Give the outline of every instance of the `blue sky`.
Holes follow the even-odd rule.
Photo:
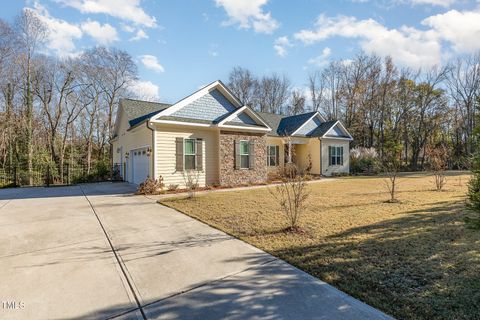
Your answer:
[[[163,102],[174,102],[202,86],[217,79],[227,81],[229,71],[236,65],[250,68],[257,76],[274,72],[288,75],[294,87],[305,88],[308,72],[324,67],[331,59],[348,61],[361,50],[383,56],[390,55],[399,65],[416,68],[442,64],[456,56],[475,52],[480,49],[480,2],[459,0],[295,0],[178,0],[172,1],[132,0],[28,0],[3,2],[0,18],[10,21],[25,7],[34,10],[51,29],[47,45],[48,54],[64,56],[75,55],[87,48],[100,44],[118,47],[129,52],[138,64],[140,80],[136,87],[146,95],[159,97]]]

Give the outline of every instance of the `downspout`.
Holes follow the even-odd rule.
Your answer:
[[[150,127],[150,120],[147,120],[146,123],[146,127],[150,130],[152,131],[152,141],[150,154],[151,154],[152,163],[151,168],[153,175],[152,179],[157,179],[156,170],[156,137],[155,128]]]
[[[319,147],[320,151],[320,175],[323,175],[323,165],[322,148],[322,141],[320,137],[318,137],[319,141],[320,149]]]

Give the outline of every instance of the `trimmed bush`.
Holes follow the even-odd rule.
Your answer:
[[[375,174],[379,173],[380,169],[379,157],[377,152],[374,147],[370,148],[358,147],[354,148],[350,151],[350,170],[352,174],[363,174],[368,175]]]

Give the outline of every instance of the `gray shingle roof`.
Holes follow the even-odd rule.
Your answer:
[[[303,124],[315,114],[317,112],[310,112],[306,113],[292,116],[284,117],[280,123],[278,128],[277,131],[279,134],[287,135],[291,135],[293,133]]]
[[[310,137],[320,137],[324,135],[326,133],[334,126],[337,121],[333,120],[331,121],[327,121],[322,123],[314,130],[310,133],[307,135]]]
[[[256,112],[272,129],[269,135],[277,136],[281,136],[290,135],[294,132],[303,124],[316,113],[314,112],[310,112],[292,116],[288,116],[269,113],[261,112]]]
[[[148,119],[157,113],[171,106],[170,104],[161,103],[155,102],[150,102],[138,100],[130,99],[121,99],[119,104],[121,104],[130,126],[132,127],[145,120]]]
[[[268,135],[276,136],[280,135],[276,132],[282,119],[282,118],[286,116],[270,113],[260,112],[256,112],[257,115],[268,124],[268,126],[273,130],[268,133]]]
[[[260,112],[255,113],[270,126],[273,130],[267,134],[273,136],[281,136],[290,135],[315,114],[315,112],[310,112],[302,114],[291,116],[280,115],[271,113]],[[121,104],[130,126],[132,127],[150,118],[159,112],[168,108],[171,104],[152,102],[130,99],[121,99]],[[229,112],[220,118],[213,121],[172,116],[165,116],[159,119],[171,120],[195,123],[217,123],[229,116],[233,112]],[[331,129],[335,125],[336,120],[321,123],[317,128],[307,135],[309,137],[321,137]],[[239,125],[239,123],[226,123],[232,125]],[[260,126],[249,125],[253,127],[262,127]],[[250,127],[246,125],[244,127]]]

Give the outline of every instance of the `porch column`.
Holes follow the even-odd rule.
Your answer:
[[[288,141],[288,163],[292,163],[292,144],[290,138]]]

